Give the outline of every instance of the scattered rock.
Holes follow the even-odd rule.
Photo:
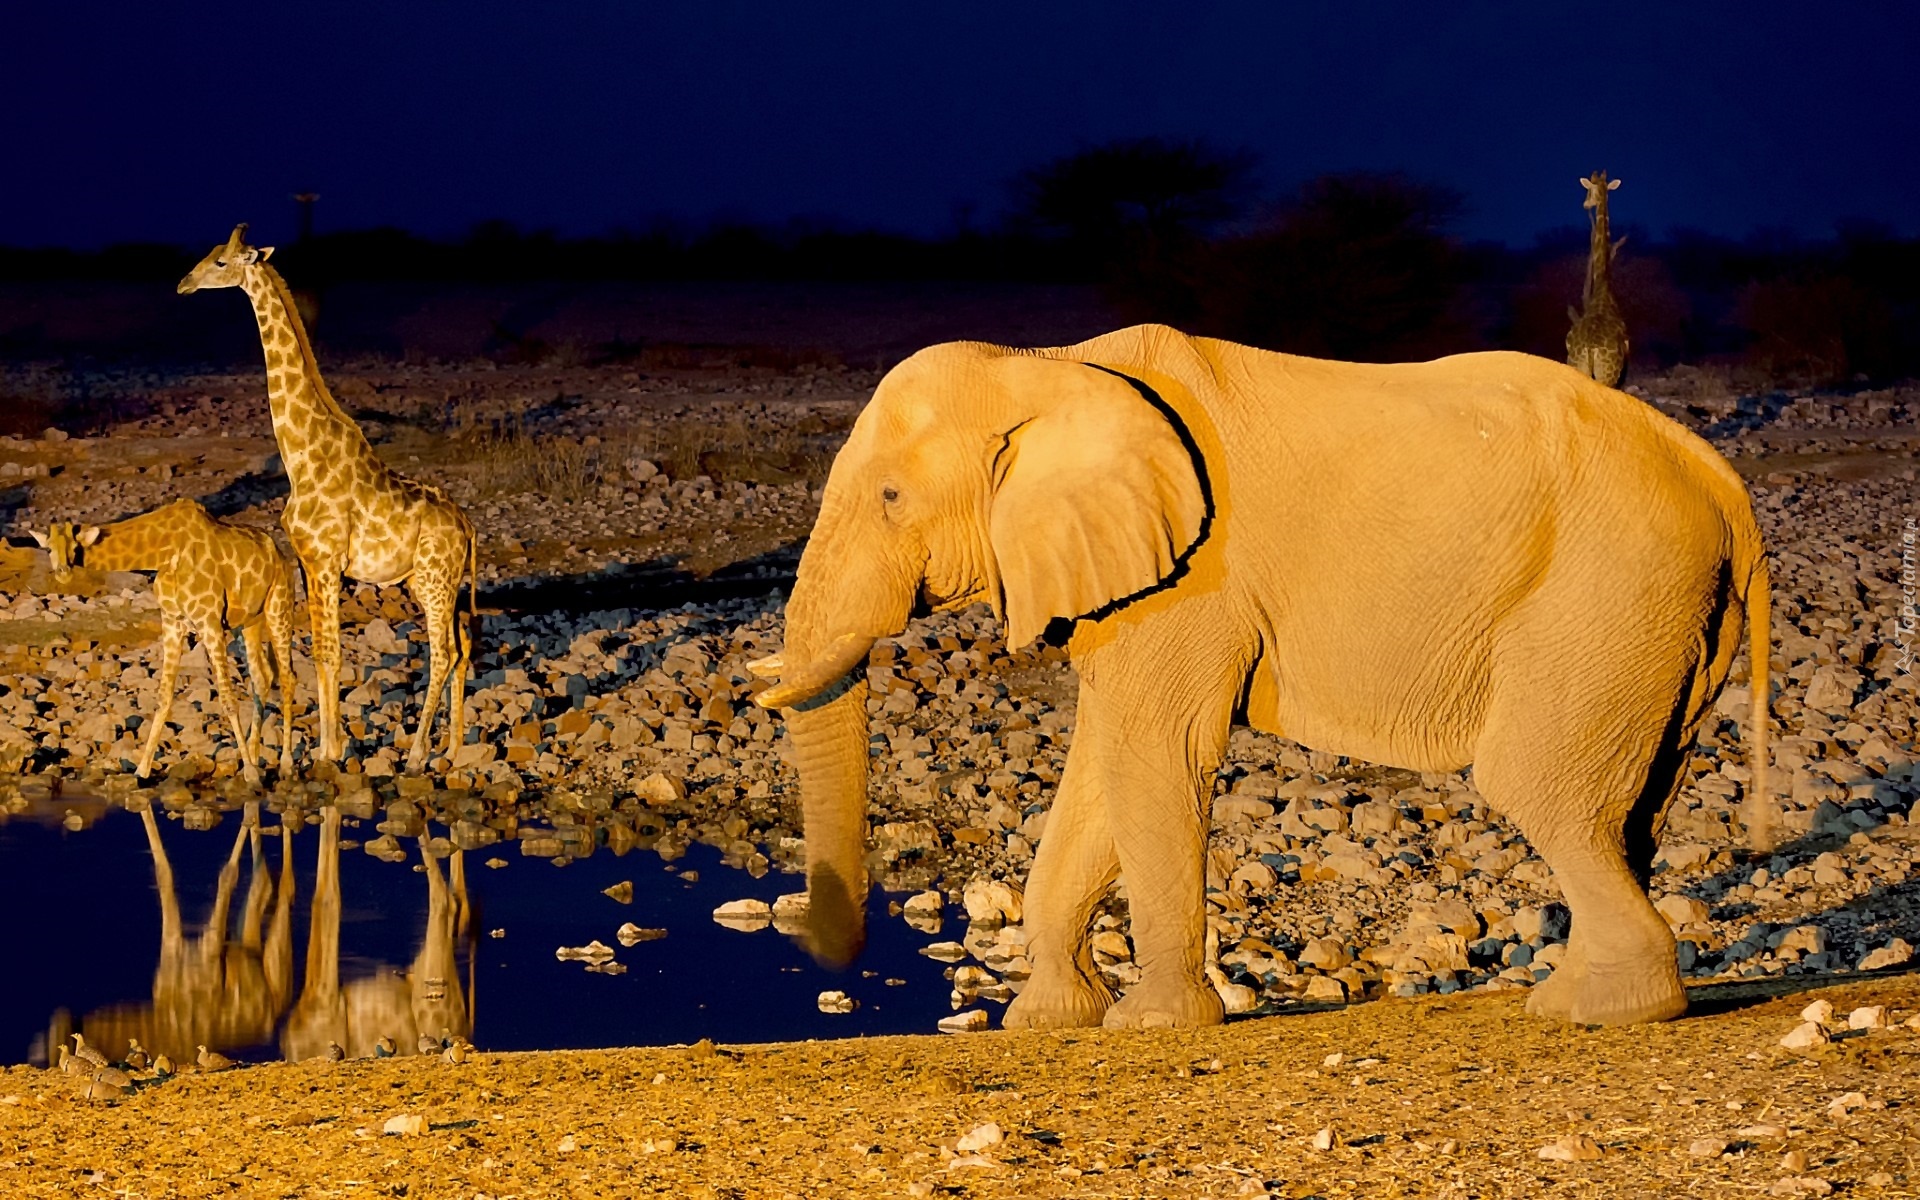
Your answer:
[[[751,898],[730,901],[714,909],[712,916],[715,922],[743,932],[753,932],[767,928],[773,922],[771,907],[766,901]]]
[[[999,1144],[1004,1140],[1004,1132],[997,1123],[988,1122],[975,1127],[956,1141],[955,1148],[961,1154],[972,1154]]]
[[[940,1019],[937,1024],[940,1031],[946,1033],[967,1033],[981,1031],[987,1029],[989,1024],[988,1014],[983,1010],[974,1009],[954,1014]]]
[[[1889,1024],[1885,1007],[1881,1005],[1855,1007],[1848,1015],[1847,1026],[1849,1030],[1875,1030],[1887,1028]]]
[[[858,1006],[858,1001],[841,991],[829,990],[820,992],[817,999],[817,1007],[822,1013],[835,1014],[851,1014]]]
[[[1905,965],[1913,960],[1915,953],[1914,947],[1903,938],[1895,938],[1886,945],[1869,952],[1858,963],[1857,969],[1864,971],[1877,970]]]
[[[667,937],[667,929],[644,928],[629,922],[622,925],[616,932],[616,938],[623,946],[630,947],[641,942],[661,939]]]
[[[428,1124],[424,1117],[416,1114],[401,1114],[387,1119],[382,1126],[382,1132],[389,1135],[408,1136],[417,1136],[427,1132]]]
[[[1574,1162],[1599,1160],[1603,1155],[1600,1146],[1587,1136],[1578,1134],[1570,1134],[1561,1136],[1537,1151],[1537,1158],[1549,1161]]]
[[[556,959],[563,961],[602,961],[613,957],[616,951],[595,939],[583,947],[560,947],[556,949]]]
[[[1691,1157],[1706,1158],[1716,1158],[1726,1153],[1730,1143],[1725,1138],[1707,1137],[1694,1140],[1689,1146],[1687,1152]]]
[[[1810,1020],[1802,1023],[1779,1040],[1779,1045],[1792,1051],[1803,1051],[1817,1048],[1828,1044],[1833,1040],[1823,1024]]]
[[[624,905],[632,903],[633,895],[633,884],[630,880],[622,881],[602,890],[602,894]]]

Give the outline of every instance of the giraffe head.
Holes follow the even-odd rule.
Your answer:
[[[77,526],[71,522],[55,522],[45,534],[32,530],[31,535],[40,546],[48,550],[54,579],[63,584],[69,580],[73,571],[80,563],[84,548],[93,545],[102,533],[98,526]]]
[[[1582,178],[1580,182],[1587,195],[1582,207],[1589,209],[1598,208],[1601,202],[1602,193],[1617,189],[1622,182],[1618,178],[1609,180],[1603,170],[1594,172],[1590,177]]]
[[[246,268],[256,263],[265,261],[273,252],[273,247],[256,248],[247,245],[245,239],[247,225],[243,223],[236,226],[228,240],[212,249],[178,284],[177,293],[184,295],[205,288],[220,288],[241,286]]]

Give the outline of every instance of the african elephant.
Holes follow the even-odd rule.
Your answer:
[[[1011,1027],[1204,1025],[1223,1018],[1203,971],[1205,851],[1213,777],[1236,721],[1337,754],[1428,772],[1473,765],[1476,788],[1516,822],[1553,869],[1575,920],[1563,965],[1530,996],[1532,1012],[1589,1024],[1671,1019],[1686,1008],[1671,934],[1643,891],[1658,834],[1690,747],[1736,659],[1742,620],[1752,617],[1751,793],[1764,793],[1769,575],[1748,495],[1739,477],[1707,444],[1640,402],[1546,359],[1497,351],[1418,364],[1366,365],[1305,359],[1139,325],[1069,347],[1025,350],[962,342],[926,348],[887,373],[835,461],[788,606],[785,647],[756,668],[779,681],[757,699],[785,712],[803,793],[813,953],[843,963],[861,948],[868,733],[864,664],[874,640],[900,632],[913,612],[987,601],[1005,621],[1010,645],[1064,635],[1080,679],[1078,726],[1025,896],[1032,978],[1005,1015]],[[1093,906],[1119,873],[1126,877],[1140,981],[1116,1004],[1095,971],[1087,943]]]

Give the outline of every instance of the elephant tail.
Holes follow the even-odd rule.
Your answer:
[[[1749,781],[1745,815],[1750,847],[1757,852],[1772,851],[1776,834],[1774,826],[1775,808],[1768,788],[1771,629],[1771,603],[1769,570],[1764,551],[1756,547],[1744,599],[1749,638],[1751,705],[1747,741],[1749,748]]]

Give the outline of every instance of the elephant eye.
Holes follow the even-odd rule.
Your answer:
[[[883,487],[882,496],[884,502],[891,503],[899,500],[899,493],[897,489],[891,486]]]

